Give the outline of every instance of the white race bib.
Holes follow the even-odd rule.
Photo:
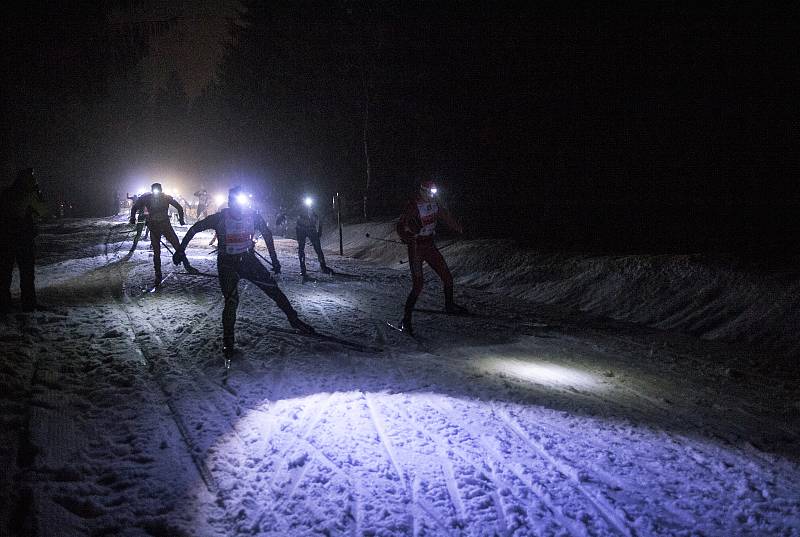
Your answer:
[[[436,226],[436,222],[438,211],[438,203],[431,201],[433,202],[418,202],[417,205],[421,224],[421,228],[419,232],[419,236],[430,236],[434,234]]]
[[[252,238],[255,234],[253,213],[248,212],[244,212],[239,219],[233,218],[229,210],[225,212],[225,248],[227,254],[239,254],[244,253],[252,247]]]

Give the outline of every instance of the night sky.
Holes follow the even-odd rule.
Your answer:
[[[325,199],[335,191],[343,192],[349,218],[358,219],[367,178],[364,147],[365,131],[370,162],[369,217],[393,216],[418,179],[440,180],[447,201],[472,235],[508,236],[547,247],[692,251],[696,250],[777,251],[798,242],[794,221],[798,208],[798,115],[797,9],[770,7],[755,11],[661,6],[630,10],[534,3],[364,2],[302,3],[166,2],[141,0],[108,2],[88,8],[33,2],[15,17],[3,17],[2,172],[9,180],[17,167],[36,166],[47,199],[69,198],[80,214],[110,214],[113,195],[165,177],[187,192],[202,184],[222,188],[237,182],[278,204],[290,205],[306,191]]]

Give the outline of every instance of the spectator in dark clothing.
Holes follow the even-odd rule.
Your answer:
[[[14,264],[18,264],[20,275],[21,304],[24,312],[34,311],[37,307],[35,287],[35,239],[38,234],[38,220],[49,213],[43,201],[33,167],[18,171],[15,182],[0,194],[0,227],[4,230],[0,240],[0,312],[9,312],[11,304],[10,290]]]

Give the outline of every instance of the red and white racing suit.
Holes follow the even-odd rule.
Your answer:
[[[462,227],[449,213],[434,200],[427,200],[419,195],[407,204],[398,222],[396,229],[402,241],[407,244],[409,264],[411,270],[413,286],[405,304],[404,313],[404,319],[409,321],[415,304],[422,291],[424,283],[423,272],[423,262],[427,262],[443,282],[446,308],[453,304],[453,280],[452,275],[442,255],[434,243],[437,221],[442,220],[450,229],[461,232]]]

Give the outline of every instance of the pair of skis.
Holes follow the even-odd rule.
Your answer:
[[[475,313],[469,312],[468,310],[460,311],[451,311],[434,309],[424,308],[415,308],[414,311],[421,313],[438,314],[462,317],[467,317],[488,319],[491,317]],[[386,321],[386,325],[395,330],[410,336],[414,338],[414,333],[406,329],[399,324],[396,324]]]

